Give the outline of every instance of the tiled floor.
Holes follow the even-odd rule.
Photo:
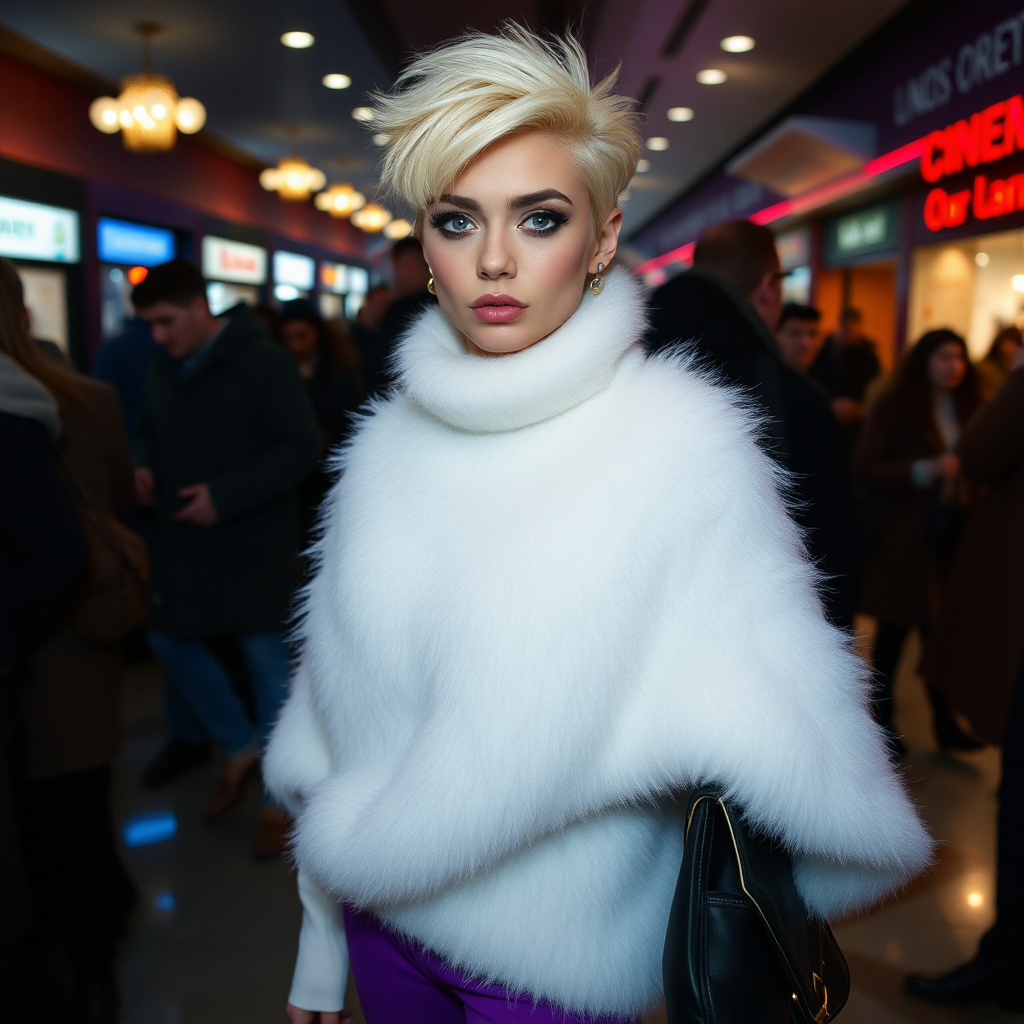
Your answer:
[[[228,820],[210,827],[201,821],[200,810],[215,781],[216,769],[212,764],[156,795],[139,790],[138,771],[160,747],[159,674],[155,668],[132,669],[125,682],[126,742],[116,773],[115,809],[119,822],[145,811],[172,810],[181,826],[175,838],[157,845],[124,850],[125,858],[143,897],[122,953],[120,971],[124,1000],[123,1024],[282,1024],[301,911],[288,862],[257,863],[249,852],[258,804],[255,791]],[[851,966],[855,990],[840,1019],[846,1024],[1002,1024],[1022,1020],[991,1007],[949,1010],[912,1001],[901,993],[902,978],[907,970],[944,970],[971,956],[980,933],[990,924],[993,893],[994,795],[998,779],[998,753],[990,749],[975,755],[952,757],[935,753],[923,691],[910,670],[916,651],[907,650],[897,693],[897,714],[910,751],[904,766],[914,794],[942,848],[936,868],[900,899],[856,921],[841,923],[835,931]],[[352,989],[348,1004],[359,1013]]]

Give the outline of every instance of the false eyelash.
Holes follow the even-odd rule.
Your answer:
[[[459,215],[461,211],[439,211],[430,216],[429,220],[432,227],[438,231],[444,238],[456,238],[461,237],[467,232],[454,232],[443,227],[444,223],[455,216]],[[468,218],[468,215],[462,214]]]
[[[526,221],[533,217],[540,216],[546,217],[552,221],[556,227],[568,223],[570,219],[569,215],[560,210],[554,209],[538,209],[529,212],[522,220]],[[549,228],[542,231],[533,230],[533,234],[549,234],[556,228]]]

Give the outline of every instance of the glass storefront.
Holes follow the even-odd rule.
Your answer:
[[[966,336],[972,359],[984,359],[998,330],[1013,324],[1024,330],[1024,228],[922,246],[913,252],[907,338],[912,342],[928,330],[939,327],[948,327]]]

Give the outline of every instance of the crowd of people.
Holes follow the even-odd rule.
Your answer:
[[[142,775],[146,787],[166,786],[219,752],[221,775],[204,813],[213,822],[230,812],[259,773],[263,747],[286,699],[292,663],[287,628],[301,584],[314,570],[319,515],[336,474],[331,455],[348,437],[358,414],[395,384],[395,341],[434,299],[420,242],[409,237],[393,246],[391,284],[372,287],[355,321],[326,321],[308,300],[212,315],[202,275],[182,259],[152,268],[131,295],[137,316],[123,335],[101,346],[91,378],[33,340],[16,269],[0,259],[0,513],[3,527],[2,700],[4,756],[0,761],[4,872],[2,919],[4,999],[20,1019],[104,1022],[117,1018],[114,949],[138,896],[117,852],[110,802],[110,771],[119,746],[119,681],[123,649],[151,650],[162,666],[166,744]],[[915,630],[925,645],[921,664],[939,747],[954,752],[1005,743],[999,858],[999,918],[972,964],[942,979],[910,979],[912,992],[942,1001],[990,993],[1021,959],[1021,677],[1024,606],[1024,349],[1018,327],[1000,329],[985,360],[972,365],[964,338],[948,328],[928,331],[887,375],[857,309],[844,309],[834,334],[823,338],[818,309],[782,301],[782,274],[770,229],[739,221],[708,230],[695,247],[693,267],[649,296],[648,353],[679,352],[758,415],[760,445],[783,467],[790,509],[818,573],[823,606],[830,621],[851,635],[858,612],[874,617],[875,717],[887,732],[894,757],[904,753],[892,688],[906,639]],[[252,852],[270,858],[285,850],[292,819],[287,808],[265,795]],[[55,943],[69,968],[63,993],[47,973]],[[152,600],[143,618],[132,606],[132,589],[147,588]],[[125,537],[124,526],[145,538],[149,564]]]

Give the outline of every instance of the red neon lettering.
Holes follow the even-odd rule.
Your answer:
[[[995,104],[971,116],[948,125],[943,131],[935,131],[917,141],[922,149],[920,168],[923,180],[933,184],[943,177],[961,172],[967,167],[971,168],[994,162],[1016,152],[1024,152],[1024,95],[1018,95]]]
[[[1001,158],[1004,154],[1003,133],[1006,102],[999,102],[987,108],[980,114],[978,134],[978,156],[980,164],[990,163]]]
[[[949,205],[946,226],[951,227],[962,225],[966,222],[969,210],[971,195],[969,188],[953,194],[949,196]]]
[[[979,219],[988,219],[993,215],[990,210],[987,200],[988,190],[988,183],[987,178],[983,175],[977,175],[974,181],[973,196],[973,212],[975,217]]]
[[[936,148],[941,152],[945,146],[946,134],[941,131],[934,131],[923,139],[923,151],[921,157],[921,175],[926,182],[935,183],[945,174],[942,156],[936,158],[935,153]]]
[[[1024,152],[1024,96],[1018,95],[1007,101],[1005,119],[1003,155],[1011,155],[1015,150]]]
[[[1009,207],[1007,212],[1018,210],[1024,210],[1024,173],[1020,173],[1012,176],[1006,181]]]
[[[948,195],[942,188],[935,188],[927,195],[924,206],[924,220],[927,228],[933,232],[941,230],[945,225],[945,212],[948,207]]]
[[[945,228],[958,226],[966,222],[971,198],[971,190],[965,190],[949,195],[940,187],[931,191],[926,198],[924,208],[924,221],[929,230],[938,231]]]
[[[944,170],[947,175],[962,171],[965,163],[972,168],[978,165],[978,134],[980,115],[974,114],[969,121],[961,120],[947,127],[945,133],[945,145]]]

